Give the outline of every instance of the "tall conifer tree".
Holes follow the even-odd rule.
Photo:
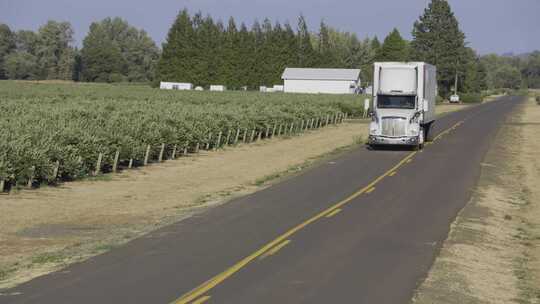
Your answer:
[[[437,66],[438,75],[439,89],[443,96],[448,95],[454,83],[454,79],[456,71],[462,69],[463,63],[462,57],[465,51],[465,34],[459,29],[459,24],[449,4],[446,0],[432,0],[422,15],[414,24],[412,33],[413,39],[411,46],[412,48],[412,59],[427,62]]]

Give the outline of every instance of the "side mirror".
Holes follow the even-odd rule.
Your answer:
[[[423,111],[425,112],[429,111],[429,101],[427,99],[423,99]]]
[[[367,112],[367,116],[369,117],[373,117],[375,113],[374,112],[373,110],[369,109]]]

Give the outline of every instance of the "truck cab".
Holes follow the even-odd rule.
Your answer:
[[[385,145],[401,145],[412,146],[422,148],[435,117],[435,103],[437,86],[436,81],[436,70],[434,66],[421,62],[379,62],[375,64],[372,108],[370,114],[372,120],[369,127],[369,133],[368,144],[372,146]]]

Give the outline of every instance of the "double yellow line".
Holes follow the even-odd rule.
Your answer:
[[[335,212],[342,207],[361,195],[367,192],[371,192],[375,185],[388,176],[395,174],[395,171],[413,158],[418,153],[415,151],[410,153],[390,169],[367,185],[334,205],[314,216],[310,218],[279,236],[250,255],[244,258],[229,268],[192,290],[173,302],[173,304],[186,304],[197,299],[194,303],[202,299],[208,300],[210,297],[206,296],[202,298],[198,299],[210,290],[237,272],[248,264],[269,251],[273,251],[274,247],[280,244],[285,244],[289,243],[288,238],[300,230],[320,219]],[[440,133],[434,140],[435,141],[439,139],[443,136],[463,123],[462,120],[451,127]]]

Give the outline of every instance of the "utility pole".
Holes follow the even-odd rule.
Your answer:
[[[459,61],[460,60],[456,61],[456,69],[455,76],[454,91],[454,95],[457,95],[457,91],[458,79],[458,71]]]
[[[457,91],[458,79],[458,69],[456,68],[455,78],[454,91],[454,95],[457,95]]]

